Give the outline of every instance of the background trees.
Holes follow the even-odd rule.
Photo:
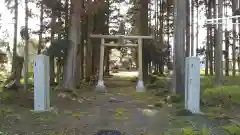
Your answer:
[[[34,38],[38,36],[37,40],[38,44],[36,53],[40,54],[45,49],[47,44],[54,49],[49,49],[48,53],[51,58],[51,80],[52,84],[61,82],[64,86],[73,88],[81,85],[79,80],[84,80],[88,81],[92,78],[97,75],[99,62],[98,58],[99,52],[99,40],[90,40],[88,37],[89,34],[115,34],[120,32],[127,34],[154,35],[154,41],[144,41],[144,76],[145,82],[148,82],[148,76],[152,73],[158,73],[162,75],[166,74],[164,69],[172,70],[173,64],[174,45],[176,50],[182,49],[185,56],[198,55],[203,58],[202,60],[205,66],[205,75],[216,75],[216,84],[220,85],[222,73],[227,76],[230,75],[237,76],[238,63],[239,37],[239,27],[236,23],[240,20],[236,19],[228,20],[233,22],[232,26],[224,24],[201,24],[201,18],[213,18],[238,14],[236,5],[239,3],[235,0],[196,0],[186,1],[186,32],[185,34],[186,42],[181,43],[182,45],[178,42],[174,44],[173,39],[177,40],[177,35],[174,39],[174,33],[178,31],[174,27],[174,21],[178,22],[178,20],[174,20],[174,2],[171,0],[164,1],[158,0],[142,1],[132,0],[106,0],[91,1],[85,0],[79,1],[71,0],[58,1],[50,0],[39,0],[37,1],[28,1],[31,5],[29,9],[27,17],[39,19],[39,27],[34,29],[29,30],[30,39]],[[13,0],[6,0],[5,2],[8,8],[14,15],[14,22],[13,48],[12,52],[13,56],[13,64],[17,53],[18,33],[19,4],[23,4],[23,1]],[[112,48],[106,48],[105,59],[105,74],[109,73],[109,57]],[[119,48],[123,56],[128,49],[132,57],[136,57],[137,53],[135,49]],[[206,34],[206,41],[200,44],[199,36],[199,32]],[[33,8],[39,9],[39,13],[32,13]],[[62,53],[57,53],[57,50],[62,50]],[[176,53],[176,58],[181,58],[177,55],[180,53]],[[175,62],[182,63],[180,59]],[[225,64],[220,64],[222,59]],[[219,2],[219,6],[215,5]],[[32,5],[36,5],[34,8]],[[181,40],[183,37],[179,37]]]

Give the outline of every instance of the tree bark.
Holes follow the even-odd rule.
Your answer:
[[[215,81],[215,85],[217,86],[221,85],[222,75],[223,77],[222,61],[222,23],[221,25],[222,21],[220,19],[218,22],[217,33],[216,34],[217,38],[216,42],[215,57],[215,66],[216,70]],[[218,0],[218,18],[222,18],[223,14],[222,12],[223,6],[223,0]]]
[[[225,31],[225,55],[224,53],[225,61],[225,76],[229,76],[229,34],[226,28]]]
[[[197,24],[196,33],[196,49],[198,49],[198,45],[199,31],[199,26],[198,22],[199,18],[199,1],[197,0],[196,1],[197,6],[196,4],[197,11],[197,15],[196,20],[197,18],[197,23],[196,26]],[[196,57],[198,54],[196,53]],[[196,50],[194,51],[196,52]]]
[[[91,41],[88,37],[86,44],[86,70],[85,74],[86,72],[85,78],[86,76],[86,81],[90,81],[92,74],[92,52],[93,50]],[[92,14],[88,14],[87,19],[87,29],[88,35],[92,33],[93,29],[93,18]],[[91,0],[87,1],[90,2],[87,4],[91,4]]]
[[[233,27],[232,25],[233,29],[233,38],[232,53],[232,63],[233,61],[232,74],[234,76],[236,76],[236,18],[233,18]],[[236,2],[236,0],[232,0],[232,13],[233,15],[236,9],[237,0]]]
[[[28,51],[28,47],[29,41],[28,37],[29,36],[25,37],[25,41],[24,52],[24,91],[27,92],[28,90],[28,64],[29,60]],[[25,0],[25,28],[27,31],[27,36],[28,34],[28,11],[29,13],[28,9],[29,11],[28,6],[28,0]]]
[[[190,56],[190,5],[189,7],[190,3],[189,1],[191,0],[185,0],[186,2],[186,34],[185,32],[186,36],[186,50],[185,54],[186,52],[185,56],[188,57]]]
[[[192,0],[191,3],[191,56],[194,56],[194,49],[195,51],[194,44],[194,33],[195,35],[194,28],[194,9],[195,3],[194,5],[195,1],[196,0]]]
[[[12,65],[12,71],[14,71],[14,69],[16,66],[15,67],[15,62],[17,54],[17,40],[18,26],[18,0],[15,0],[15,5],[14,9],[15,7],[14,11],[15,9],[14,16],[15,21],[14,24],[14,35],[13,46],[13,50]]]
[[[141,35],[148,35],[148,1],[146,0],[141,0],[140,3],[140,31]],[[143,70],[143,79],[144,83],[147,83],[148,81],[148,60],[149,54],[147,44],[146,46],[147,42],[145,41],[143,41],[143,53],[142,51],[143,57],[142,61],[143,66],[142,64]]]
[[[42,53],[41,52],[42,45],[42,41],[43,27],[43,18],[44,20],[43,15],[43,11],[44,13],[43,9],[44,11],[43,6],[43,2],[40,2],[41,6],[40,4],[40,25],[39,38],[39,43],[37,53],[38,54]]]
[[[51,37],[50,42],[51,40],[51,44],[52,46],[55,39],[55,30],[57,15],[56,17],[55,9],[52,9],[51,24]],[[50,62],[50,84],[54,84],[55,80],[55,63],[54,56],[50,56],[50,60],[49,58]]]
[[[175,82],[174,86],[175,90],[177,93],[182,93],[183,95],[185,88],[185,37],[186,23],[186,19],[181,19],[186,17],[187,13],[186,1],[182,1],[176,0],[176,13],[175,24],[174,43],[174,76]]]
[[[76,67],[76,60],[78,47],[80,34],[80,23],[81,5],[80,7],[82,1],[76,0],[72,0],[71,8],[72,8],[71,18],[69,32],[69,45],[70,45],[68,50],[66,62],[64,66],[66,66],[66,69],[64,75],[64,87],[67,88],[73,89],[76,88],[76,81],[77,81],[75,77]]]

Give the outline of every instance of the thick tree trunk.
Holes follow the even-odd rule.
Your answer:
[[[21,83],[20,82],[22,70],[24,61],[24,58],[22,57],[16,56],[15,61],[15,67],[13,67],[13,70],[11,76],[9,77],[8,78],[4,83],[4,85],[3,83],[4,87],[10,88],[15,84],[17,87],[22,87]],[[12,83],[11,82],[14,81],[15,79],[15,81],[16,82]],[[9,85],[10,83],[13,84],[11,85]]]
[[[185,54],[186,52],[185,56],[188,57],[190,56],[190,5],[189,7],[190,3],[189,1],[191,0],[186,0],[186,50]]]
[[[186,19],[181,19],[186,17],[187,11],[186,11],[188,7],[186,7],[186,1],[181,1],[177,0],[176,3],[176,13],[175,24],[174,43],[174,54],[175,52],[174,59],[174,80],[175,78],[174,84],[174,88],[177,93],[182,93],[183,95],[185,88],[185,46],[185,37],[186,23]]]
[[[79,42],[80,32],[80,23],[81,5],[80,7],[82,1],[76,0],[72,0],[72,9],[70,25],[69,32],[69,48],[68,50],[66,62],[64,66],[66,66],[65,70],[64,71],[64,87],[67,88],[73,89],[76,88],[75,71],[76,73],[76,63],[77,51]]]
[[[68,40],[68,35],[69,21],[69,0],[66,0],[65,3],[65,20],[64,18],[65,22],[65,39]]]
[[[105,62],[104,66],[105,65],[104,75],[109,75],[109,69],[110,61],[109,63],[110,57],[109,58],[110,49],[109,48],[105,48],[105,52],[104,50],[105,54],[105,59],[104,57]]]
[[[83,55],[84,51],[84,33],[83,35],[84,31],[84,26],[83,21],[80,22],[79,20],[79,24],[81,28],[81,31],[79,28],[80,33],[77,35],[80,35],[76,38],[78,38],[77,45],[77,51],[76,62],[77,60],[76,64],[76,68],[75,66],[76,70],[75,77],[76,83],[76,87],[80,87],[81,83],[80,85],[80,80],[84,78],[82,78],[83,74],[82,76],[83,72],[83,66],[84,60],[83,62],[84,57],[83,59],[84,53]],[[82,9],[84,9],[84,3],[82,0],[82,4],[78,6],[82,6]],[[80,34],[81,33],[83,34]]]
[[[85,28],[86,24],[82,24],[81,27],[82,25],[81,29],[82,28],[81,40],[80,53],[81,57],[80,55],[80,63],[79,61],[80,65],[80,78],[78,79],[83,80],[84,78],[84,71],[85,73],[84,69],[84,65],[85,61],[84,57],[85,55],[84,56],[85,52],[85,49],[84,51],[85,45],[84,41],[88,39],[86,39],[87,37],[86,33],[85,35],[86,31],[86,26]]]
[[[233,18],[233,27],[232,25],[233,29],[233,38],[232,53],[232,64],[233,62],[232,66],[233,64],[232,71],[232,75],[235,76],[236,76],[236,37],[237,39],[236,34],[236,18]],[[237,0],[232,0],[232,13],[233,15],[236,9]]]
[[[212,24],[208,24],[207,27],[207,35],[206,50],[206,54],[205,52],[206,56],[205,71],[205,76],[208,76],[209,74],[209,67],[211,67],[211,59],[210,61],[211,57],[210,59],[211,55],[210,57],[211,51],[211,47],[212,39],[211,41],[212,35]],[[211,3],[206,3],[206,14],[208,19],[211,19],[212,17],[212,12],[211,7],[212,9]]]
[[[51,25],[51,44],[52,46],[55,39],[55,31],[56,21],[57,17],[55,11],[54,13],[54,9],[52,9]],[[50,56],[50,84],[54,84],[55,80],[55,63],[54,56]]]
[[[229,39],[229,34],[226,28],[225,30],[225,55],[224,53],[225,61],[225,76],[229,76],[229,40],[228,37]]]
[[[210,41],[209,37],[210,39],[209,35],[209,31],[210,31],[208,27],[207,29],[207,39],[206,46],[205,59],[205,76],[208,76],[209,74],[208,70],[209,72],[209,41]]]
[[[141,0],[140,3],[140,31],[141,35],[148,35],[148,1],[146,0]],[[143,41],[143,57],[142,61],[144,62],[142,62],[143,66],[142,64],[143,70],[143,79],[144,83],[147,83],[148,81],[148,60],[149,54],[148,49],[146,44],[148,43],[145,41]]]
[[[15,0],[15,7],[14,11],[15,9],[14,16],[15,21],[14,24],[14,34],[13,47],[13,51],[12,64],[12,72],[14,69],[13,68],[17,66],[15,66],[15,61],[17,54],[17,40],[18,26],[18,0]]]
[[[209,54],[208,52],[209,56],[209,63],[210,75],[213,76],[213,47],[214,45],[213,38],[214,40],[213,35],[213,31],[214,33],[213,29],[213,25],[211,23],[209,27],[210,27],[210,33],[209,37],[210,41],[209,48]],[[214,2],[211,2],[209,7],[211,12],[210,14],[210,18],[213,18],[214,12],[213,14],[214,10],[212,13],[212,7],[216,6],[215,5]]]
[[[214,32],[213,26],[211,23],[209,27],[210,32],[209,39],[210,40],[209,43],[210,41],[209,46],[209,54],[208,52],[209,56],[209,63],[210,75],[213,76],[213,47],[215,43],[213,42],[214,40],[213,34]],[[209,4],[209,8],[211,13],[209,14],[210,18],[214,18],[215,11],[212,12],[212,8],[216,7],[215,6],[215,2],[214,1]]]
[[[197,22],[196,26],[197,24],[196,33],[196,49],[198,49],[198,45],[199,31],[199,26],[198,22],[199,18],[199,1],[197,0],[196,1],[197,6],[196,4],[197,12],[197,17],[196,18]],[[198,55],[197,53],[196,55]],[[196,53],[196,50],[195,51]]]
[[[27,92],[28,90],[28,66],[29,60],[28,51],[28,47],[29,41],[28,37],[29,36],[25,37],[25,41],[24,52],[24,91]],[[28,6],[28,0],[25,0],[25,28],[27,31],[27,36],[28,34],[28,15],[29,11]]]
[[[238,74],[240,74],[240,46],[238,49],[239,52],[237,61],[238,63]],[[240,18],[238,18],[238,24],[239,22],[238,26],[238,30],[240,34]],[[238,8],[240,8],[240,1],[238,0]],[[240,45],[240,38],[239,40],[239,47]]]
[[[90,81],[92,74],[92,56],[93,58],[92,53],[93,49],[92,48],[92,44],[90,39],[87,39],[86,48],[86,70],[85,74],[86,72],[85,78],[86,76],[86,81]],[[88,15],[87,22],[87,26],[88,36],[91,32],[92,34],[93,28],[93,19],[92,15]]]
[[[43,18],[44,20],[43,15],[44,10],[43,12],[44,9],[43,8],[43,3],[41,1],[40,5],[41,3],[40,8],[40,28],[39,39],[39,43],[37,53],[38,54],[42,53],[41,52],[42,45],[42,41],[43,27]]]
[[[212,51],[212,56],[213,56],[214,53],[214,57],[211,58],[214,59],[212,61],[212,65],[210,69],[211,76],[212,75],[214,74],[212,73],[216,71],[215,63],[216,61],[215,57],[216,59],[215,55],[215,51],[213,51],[213,48],[215,50],[216,49],[217,39],[217,26],[215,25],[213,25],[213,34],[214,32],[213,37]],[[213,3],[213,18],[217,18],[217,11],[216,0],[214,0]]]
[[[215,81],[215,85],[217,86],[221,85],[221,80],[223,75],[222,62],[222,25],[222,21],[221,20],[217,22],[220,24],[218,24],[216,36],[217,36],[216,44],[215,55],[215,66],[216,70]],[[223,0],[218,0],[218,18],[222,18],[223,14],[222,12],[223,6]]]
[[[195,51],[194,46],[194,33],[195,35],[194,28],[194,7],[195,3],[194,5],[195,1],[196,0],[192,0],[191,3],[191,56],[194,56],[194,49]]]

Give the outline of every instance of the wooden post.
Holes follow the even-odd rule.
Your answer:
[[[142,38],[138,38],[138,67],[139,65],[138,72],[138,82],[136,87],[136,91],[139,92],[145,92],[145,89],[143,81],[143,70],[142,66],[143,68],[142,61],[142,55],[143,57],[142,52]]]
[[[100,54],[100,62],[99,73],[99,77],[97,85],[95,91],[99,91],[104,92],[105,91],[105,87],[103,78],[104,66],[104,47],[105,49],[104,45],[105,41],[104,38],[101,38]]]

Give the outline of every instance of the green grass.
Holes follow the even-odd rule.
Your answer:
[[[29,77],[28,81],[28,85],[31,87],[35,86],[34,85],[34,78],[33,77]],[[20,81],[21,84],[24,84],[24,80],[23,77]]]
[[[230,107],[231,105],[240,104],[240,86],[238,85],[233,85],[229,86],[225,86],[214,88],[209,88],[204,91],[202,95],[202,98],[204,102],[208,105],[220,106],[225,107]]]
[[[240,133],[240,129],[237,125],[233,124],[229,124],[229,125],[222,126],[221,128],[223,129],[228,133],[232,135],[239,135]]]

